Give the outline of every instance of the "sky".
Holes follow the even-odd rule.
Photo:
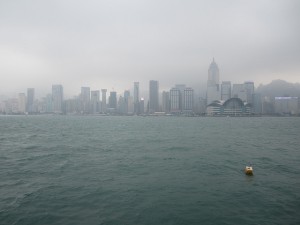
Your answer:
[[[95,90],[105,88],[109,91],[114,90],[120,93],[127,89],[132,90],[134,81],[139,81],[141,90],[148,90],[149,80],[159,80],[160,90],[167,90],[176,84],[185,84],[201,92],[205,91],[208,67],[214,57],[220,71],[220,81],[230,81],[234,83],[241,83],[245,81],[254,81],[256,86],[269,83],[276,79],[283,79],[290,82],[300,82],[300,0],[254,0],[250,1],[238,0],[213,0],[209,1],[197,0],[82,0],[53,0],[49,1],[37,0],[0,0],[0,94],[14,94],[26,91],[27,87],[34,87],[40,95],[50,93],[52,84],[62,84],[67,95],[78,95],[82,86],[88,86]]]

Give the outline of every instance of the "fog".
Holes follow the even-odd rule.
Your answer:
[[[119,92],[132,88],[134,81],[139,81],[141,90],[147,91],[149,80],[159,80],[160,90],[168,89],[179,82],[201,91],[205,89],[208,67],[214,56],[220,70],[220,80],[230,80],[233,84],[251,80],[257,86],[261,83],[268,83],[275,79],[282,79],[292,82],[299,82],[300,68],[300,2],[296,0],[239,1],[235,0],[224,1],[174,0],[130,0],[124,1],[118,0],[82,1],[78,0],[28,1],[0,1],[0,94],[9,94],[25,92],[27,87],[35,87],[40,94],[50,93],[52,84],[62,84],[66,94],[71,95],[79,94],[81,86],[89,86],[93,89],[105,88]]]

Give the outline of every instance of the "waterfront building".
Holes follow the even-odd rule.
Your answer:
[[[47,94],[45,98],[44,97],[43,106],[44,104],[43,111],[45,113],[52,113],[53,111],[53,99],[52,101],[53,97],[52,94]]]
[[[253,111],[251,111],[255,114],[262,114],[262,99],[261,94],[257,93],[254,93],[252,97],[253,101],[252,106],[253,104]]]
[[[34,113],[36,112],[35,105],[35,89],[33,88],[28,88],[27,91],[27,111],[29,114]]]
[[[224,100],[225,101],[231,98],[231,82],[229,81],[223,81],[221,85],[221,100]]]
[[[101,89],[102,98],[101,107],[101,111],[102,113],[106,113],[107,107],[107,96],[106,98],[107,89]]]
[[[128,114],[134,114],[134,103],[133,98],[134,97],[130,96],[128,98]]]
[[[215,100],[217,101],[214,101],[208,105],[207,104],[206,111],[206,115],[209,116],[221,116],[222,112],[222,105],[223,103],[219,100]]]
[[[26,97],[25,93],[19,93],[18,98],[18,112],[22,114],[26,112]]]
[[[124,93],[124,111],[123,109],[124,113],[124,114],[128,114],[129,112],[129,107],[130,99],[129,101],[130,97],[130,92],[129,90],[125,90]]]
[[[61,85],[52,85],[52,109],[54,113],[62,113],[63,105],[63,86]]]
[[[10,98],[12,99],[8,99],[3,102],[4,106],[3,104],[3,112],[6,114],[17,114],[19,113],[18,104],[18,99],[16,98]]]
[[[134,82],[134,112],[135,114],[139,114],[139,82]]]
[[[225,101],[219,100],[217,100],[208,105],[206,111],[206,115],[209,116],[249,116],[251,113],[251,104],[242,101],[241,99],[237,98],[231,98]]]
[[[244,86],[246,94],[246,102],[249,103],[253,103],[254,86],[254,82],[250,81],[246,81],[245,83],[244,81]]]
[[[268,96],[264,96],[262,99],[262,114],[269,115],[273,115],[275,113],[274,98],[272,98]]]
[[[90,113],[90,87],[81,87],[81,112],[85,114],[88,113],[86,114]]]
[[[299,102],[298,97],[275,97],[275,113],[281,115],[298,115],[299,113]]]
[[[76,114],[81,112],[81,101],[80,97],[76,96],[75,96],[71,99],[69,99],[65,101],[66,114]]]
[[[233,84],[232,93],[232,97],[235,98],[239,98],[243,101],[246,102],[247,100],[247,93],[245,87],[245,85],[243,84]]]
[[[100,91],[98,90],[93,90],[95,91],[91,91],[91,110],[92,114],[96,114],[100,112]]]
[[[198,114],[204,115],[206,112],[206,99],[202,97],[200,97],[198,101],[197,113],[200,113]]]
[[[207,104],[209,104],[216,100],[220,100],[219,81],[219,70],[218,66],[214,60],[213,58],[213,60],[209,67],[208,71],[207,90],[206,96],[207,100]]]
[[[115,112],[117,108],[117,93],[115,91],[111,91],[110,93],[109,100],[109,111],[111,112]]]
[[[181,112],[181,107],[180,109],[181,103],[180,105],[181,101],[181,94],[179,89],[177,88],[172,88],[170,91],[170,112],[173,113],[177,114]]]
[[[117,107],[117,112],[118,110],[119,114],[124,115],[125,113],[125,101],[123,96],[119,96]]]
[[[166,113],[169,113],[170,111],[170,93],[166,91],[163,91],[162,94],[162,111]]]
[[[183,92],[183,111],[186,113],[192,113],[194,108],[194,90],[191,88],[185,88]]]
[[[183,111],[184,105],[184,91],[186,87],[186,85],[182,84],[177,84],[176,83],[175,88],[179,89],[180,93],[180,97],[179,106],[181,112]]]
[[[139,110],[140,114],[144,114],[145,112],[145,107],[144,98],[141,98],[139,102]]]
[[[159,86],[158,81],[150,80],[149,85],[149,113],[151,114],[159,111]]]

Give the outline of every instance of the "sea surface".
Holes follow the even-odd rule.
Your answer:
[[[300,224],[300,118],[275,118],[270,117],[248,118],[166,117],[52,116],[0,116],[0,224],[27,225],[70,224],[141,225],[244,224],[263,224]],[[254,170],[254,176],[246,176],[243,172],[244,167],[251,163]]]

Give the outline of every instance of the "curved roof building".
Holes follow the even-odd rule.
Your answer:
[[[206,111],[208,116],[245,116],[250,115],[251,111],[251,104],[242,101],[241,99],[237,98],[231,98],[225,101],[215,101],[208,105]]]

